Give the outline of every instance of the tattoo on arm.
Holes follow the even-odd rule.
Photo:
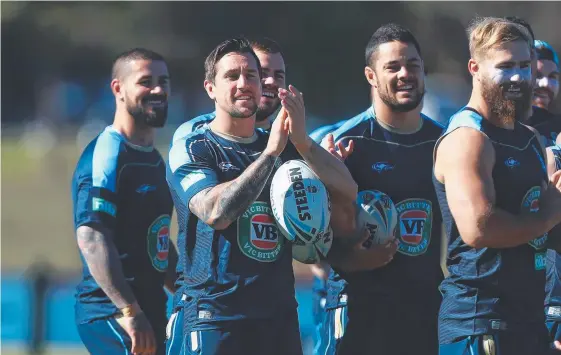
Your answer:
[[[248,166],[246,170],[236,179],[202,191],[195,195],[189,202],[189,208],[195,215],[215,229],[225,229],[243,213],[256,198],[260,195],[270,176],[274,168],[277,157],[270,155],[262,154],[258,159]]]
[[[136,302],[135,297],[123,274],[121,262],[115,246],[108,232],[102,232],[89,226],[80,226],[77,230],[77,238],[79,247],[90,271],[93,277],[102,289],[115,305],[119,309]]]

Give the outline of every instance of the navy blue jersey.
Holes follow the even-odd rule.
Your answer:
[[[211,122],[216,116],[216,111],[198,116],[184,123],[178,127],[174,133],[171,144],[177,140],[186,136],[201,127]],[[177,274],[175,285],[177,290],[174,296],[173,302],[174,308],[178,305],[183,294],[183,267],[186,255],[185,253],[179,253],[178,258],[178,262],[176,268],[176,276]],[[177,242],[178,250],[185,250],[185,245],[186,233],[178,233]],[[169,166],[167,166],[167,174],[170,175]],[[188,214],[188,211],[184,212]]]
[[[512,248],[487,248],[475,249],[465,244],[460,235],[447,203],[445,187],[434,178],[435,186],[440,202],[448,239],[448,253],[447,264],[449,275],[442,283],[441,290],[443,297],[439,325],[440,343],[450,343],[463,336],[489,334],[506,323],[513,331],[516,327],[540,331],[544,324],[544,314],[543,309],[545,282],[545,258],[547,234],[528,243]],[[480,131],[492,142],[495,152],[495,163],[492,174],[496,196],[495,206],[514,215],[530,211],[537,211],[541,187],[547,180],[547,173],[542,149],[536,136],[529,128],[516,121],[514,130],[508,130],[492,125],[479,114],[470,108],[463,108],[451,118],[445,135],[461,127],[468,127]]]
[[[195,130],[210,122],[215,118],[216,114],[215,112],[208,113],[198,116],[184,123],[178,127],[174,133],[170,147],[171,149],[173,142],[190,134]],[[176,267],[176,279],[175,283],[176,291],[173,298],[173,308],[178,307],[180,304],[181,297],[183,296],[183,266],[184,268],[186,254],[182,252],[178,252],[178,261]],[[177,247],[179,251],[185,250],[185,240],[186,236],[185,233],[179,233],[177,237]],[[166,174],[170,176],[169,165],[166,168]],[[171,184],[169,189],[172,190]]]
[[[188,211],[189,200],[200,191],[237,178],[250,164],[256,160],[267,145],[269,134],[262,130],[256,129],[256,139],[251,142],[236,142],[216,134],[207,126],[203,126],[190,134],[175,141],[170,149],[168,178],[177,211],[180,235],[187,235],[184,251],[179,252],[187,254],[184,263],[184,292],[188,297],[185,310],[185,322],[195,329],[203,330],[218,327],[221,322],[242,319],[271,318],[278,312],[296,307],[291,249],[277,228],[270,206],[270,183],[266,185],[261,194],[237,220],[224,230],[215,230]],[[300,158],[295,148],[289,142],[277,163]]]
[[[334,133],[335,140],[347,145],[350,140],[354,141],[355,151],[344,161],[358,186],[358,191],[371,190],[378,190],[388,195],[395,204],[398,214],[398,230],[399,248],[392,262],[382,268],[361,272],[342,272],[341,276],[348,282],[347,291],[349,298],[349,304],[354,301],[366,306],[373,295],[389,296],[400,303],[419,305],[438,304],[438,287],[443,277],[440,261],[440,240],[442,219],[432,181],[432,161],[433,149],[444,128],[437,123],[422,114],[422,127],[414,134],[400,134],[389,131],[380,126],[375,117],[372,108],[362,114],[347,122]],[[428,295],[433,295],[435,299],[430,299]]]
[[[177,128],[173,135],[172,142],[176,141],[178,139],[182,138],[204,125],[211,122],[216,116],[216,112],[213,112],[205,114],[196,117],[184,123]]]
[[[561,131],[561,116],[552,113],[544,109],[533,107],[533,115],[530,121],[532,126],[538,131],[542,138],[546,147],[555,145],[556,140],[557,136]]]
[[[122,264],[124,274],[140,306],[152,322],[166,322],[166,305],[167,297],[163,288],[165,275],[168,266],[169,230],[173,204],[166,181],[165,163],[157,149],[137,146],[130,143],[119,133],[109,126],[86,147],[79,160],[72,181],[72,193],[74,208],[74,222],[75,228],[85,225],[98,226],[110,231]],[[82,323],[116,314],[118,310],[92,277],[82,255],[83,277],[77,288],[77,301],[76,310],[77,322]]]

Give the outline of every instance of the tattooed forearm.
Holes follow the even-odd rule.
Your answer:
[[[358,188],[351,174],[343,162],[342,162],[314,141],[310,139],[310,145],[307,147],[296,147],[300,154],[325,185],[331,194],[336,194],[351,200],[356,199]]]
[[[116,248],[107,232],[103,233],[89,226],[80,226],[77,230],[77,238],[79,247],[90,271],[93,277],[101,288],[115,305],[119,309],[136,302],[135,298],[123,274],[120,260]]]
[[[260,195],[270,176],[274,168],[277,157],[271,155],[263,154],[247,168],[239,177],[232,181],[224,183],[200,192],[191,199],[189,203],[190,210],[198,217],[213,228],[218,230],[226,228],[242,214],[255,200]]]

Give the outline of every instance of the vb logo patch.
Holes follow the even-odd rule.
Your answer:
[[[539,200],[541,192],[541,188],[539,186],[535,186],[528,190],[528,191],[525,195],[522,202],[521,209],[522,213],[526,212],[530,212],[534,213],[539,211]],[[547,240],[548,233],[545,234],[529,242],[529,245],[538,250],[544,249],[546,244]]]
[[[432,205],[431,201],[420,199],[407,199],[396,204],[396,208],[399,218],[399,244],[398,251],[403,254],[411,256],[423,255],[427,250],[430,244],[432,227]]]
[[[273,216],[272,211],[268,203],[259,201],[255,201],[238,219],[238,244],[242,253],[248,257],[261,262],[272,262],[278,259],[284,243],[284,239],[279,231]]]
[[[148,254],[154,268],[159,271],[162,272],[166,271],[168,266],[168,257],[170,238],[169,239],[170,221],[170,216],[166,215],[161,215],[152,223],[148,230],[147,243],[148,243],[147,248]]]

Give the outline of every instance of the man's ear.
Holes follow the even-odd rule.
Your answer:
[[[205,80],[204,83],[204,87],[209,97],[213,100],[215,100],[216,94],[215,96],[214,89],[214,85],[211,81],[207,80]]]

